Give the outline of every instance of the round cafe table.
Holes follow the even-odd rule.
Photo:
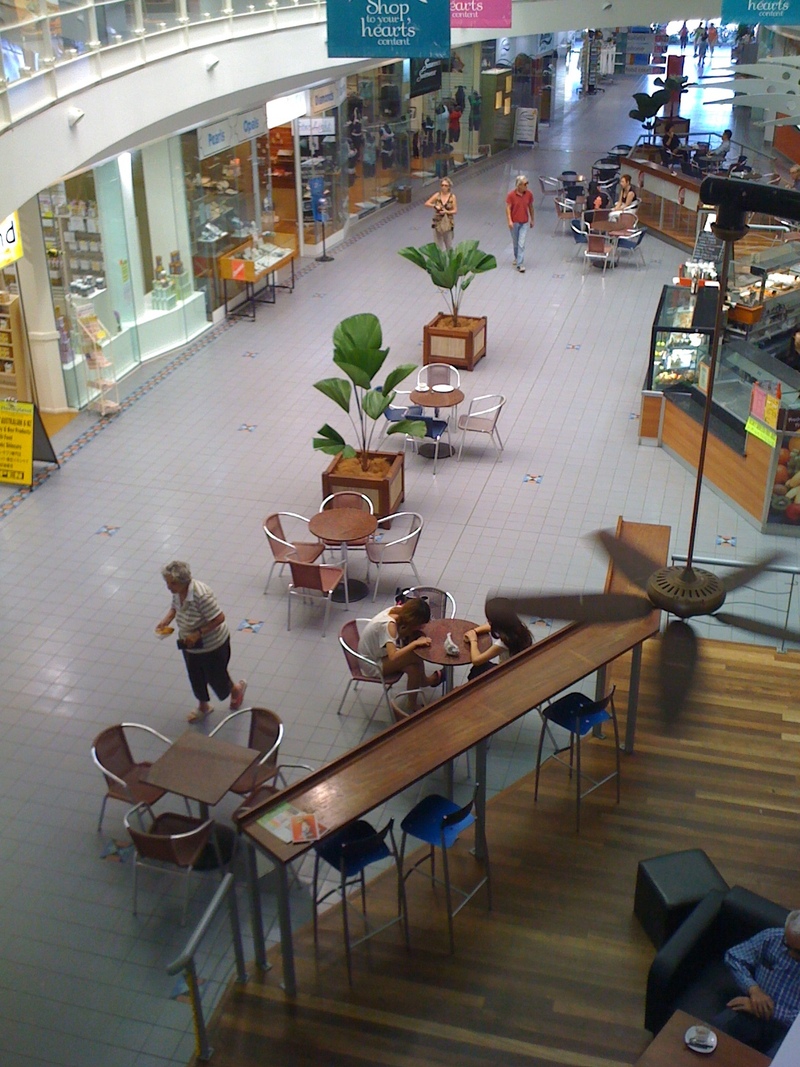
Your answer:
[[[353,508],[331,508],[315,514],[309,521],[309,529],[312,534],[327,543],[341,545],[342,565],[345,570],[345,579],[332,594],[332,599],[339,603],[344,602],[349,606],[350,602],[365,599],[369,586],[363,581],[347,577],[348,542],[359,542],[372,535],[377,530],[377,519],[372,513]]]
[[[480,624],[468,620],[447,618],[431,620],[420,628],[423,634],[431,639],[431,645],[425,648],[416,648],[416,654],[425,661],[444,667],[444,691],[449,692],[453,687],[453,667],[457,665],[466,665],[471,663],[470,646],[463,640],[467,631],[474,629]],[[448,631],[459,650],[459,655],[450,655],[444,651],[444,642]],[[491,646],[492,640],[490,634],[481,634],[478,639],[479,650],[484,651]]]
[[[410,392],[409,399],[410,404],[429,409],[434,409],[434,416],[438,418],[439,408],[455,408],[466,399],[463,393],[459,388],[453,387],[444,393],[433,388],[425,389],[416,388]],[[422,443],[418,449],[419,454],[430,459],[434,458],[436,447],[435,443]],[[439,458],[452,456],[456,449],[440,441],[438,454]]]

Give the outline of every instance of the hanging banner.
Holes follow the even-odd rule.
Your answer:
[[[19,220],[17,212],[13,213],[0,222],[0,268],[5,267],[23,256],[23,248],[20,230]]]
[[[506,29],[512,27],[512,0],[450,0],[450,24],[452,28],[499,28]]]
[[[448,0],[327,0],[328,57],[396,59],[394,58],[445,58],[450,56],[450,14]]]
[[[755,23],[778,24],[795,26],[800,24],[800,0],[723,0],[720,22],[722,25],[740,23],[751,25]]]
[[[427,59],[412,59],[410,65],[410,98],[414,98],[440,89],[442,84],[442,61]]]

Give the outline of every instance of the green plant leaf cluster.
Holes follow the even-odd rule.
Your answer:
[[[419,247],[410,246],[399,250],[399,254],[428,273],[434,285],[441,290],[447,291],[450,310],[455,325],[458,326],[458,315],[463,294],[477,275],[498,267],[494,256],[479,249],[477,240],[465,240],[452,249],[443,251],[434,243],[429,243]]]
[[[377,317],[369,312],[349,317],[338,324],[333,333],[333,362],[346,378],[332,377],[315,382],[313,386],[349,415],[356,436],[357,446],[349,445],[341,434],[327,423],[319,429],[312,442],[314,449],[348,458],[358,455],[363,469],[367,469],[368,457],[376,422],[381,418],[396,396],[395,387],[417,368],[413,363],[402,364],[388,373],[382,385],[373,385],[373,381],[380,372],[390,351],[382,346],[382,329]],[[417,437],[425,437],[426,425],[422,420],[403,420],[390,424],[387,433],[402,433]]]
[[[629,111],[629,117],[640,121],[646,130],[653,129],[658,112],[668,103],[672,95],[672,90],[665,88],[660,88],[652,94],[640,92],[632,94],[637,105],[636,109]]]

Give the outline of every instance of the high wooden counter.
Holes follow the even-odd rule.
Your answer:
[[[476,779],[480,786],[477,804],[478,820],[485,820],[486,739],[539,705],[633,649],[627,735],[632,748],[641,642],[658,632],[661,613],[655,609],[645,617],[621,623],[573,624],[372,738],[287,789],[239,819],[244,834],[278,866],[278,898],[285,990],[290,997],[296,994],[287,866],[313,846],[309,843],[287,845],[258,822],[288,801],[303,811],[313,812],[329,831],[334,831],[361,817],[473,746],[477,746]],[[669,549],[670,527],[626,522],[618,520],[617,537],[664,565]],[[606,585],[607,591],[632,592],[631,584],[610,565]],[[257,903],[257,891],[251,897]]]

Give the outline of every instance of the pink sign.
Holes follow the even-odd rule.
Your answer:
[[[512,11],[511,0],[450,0],[450,22],[451,28],[510,28],[512,24]]]

